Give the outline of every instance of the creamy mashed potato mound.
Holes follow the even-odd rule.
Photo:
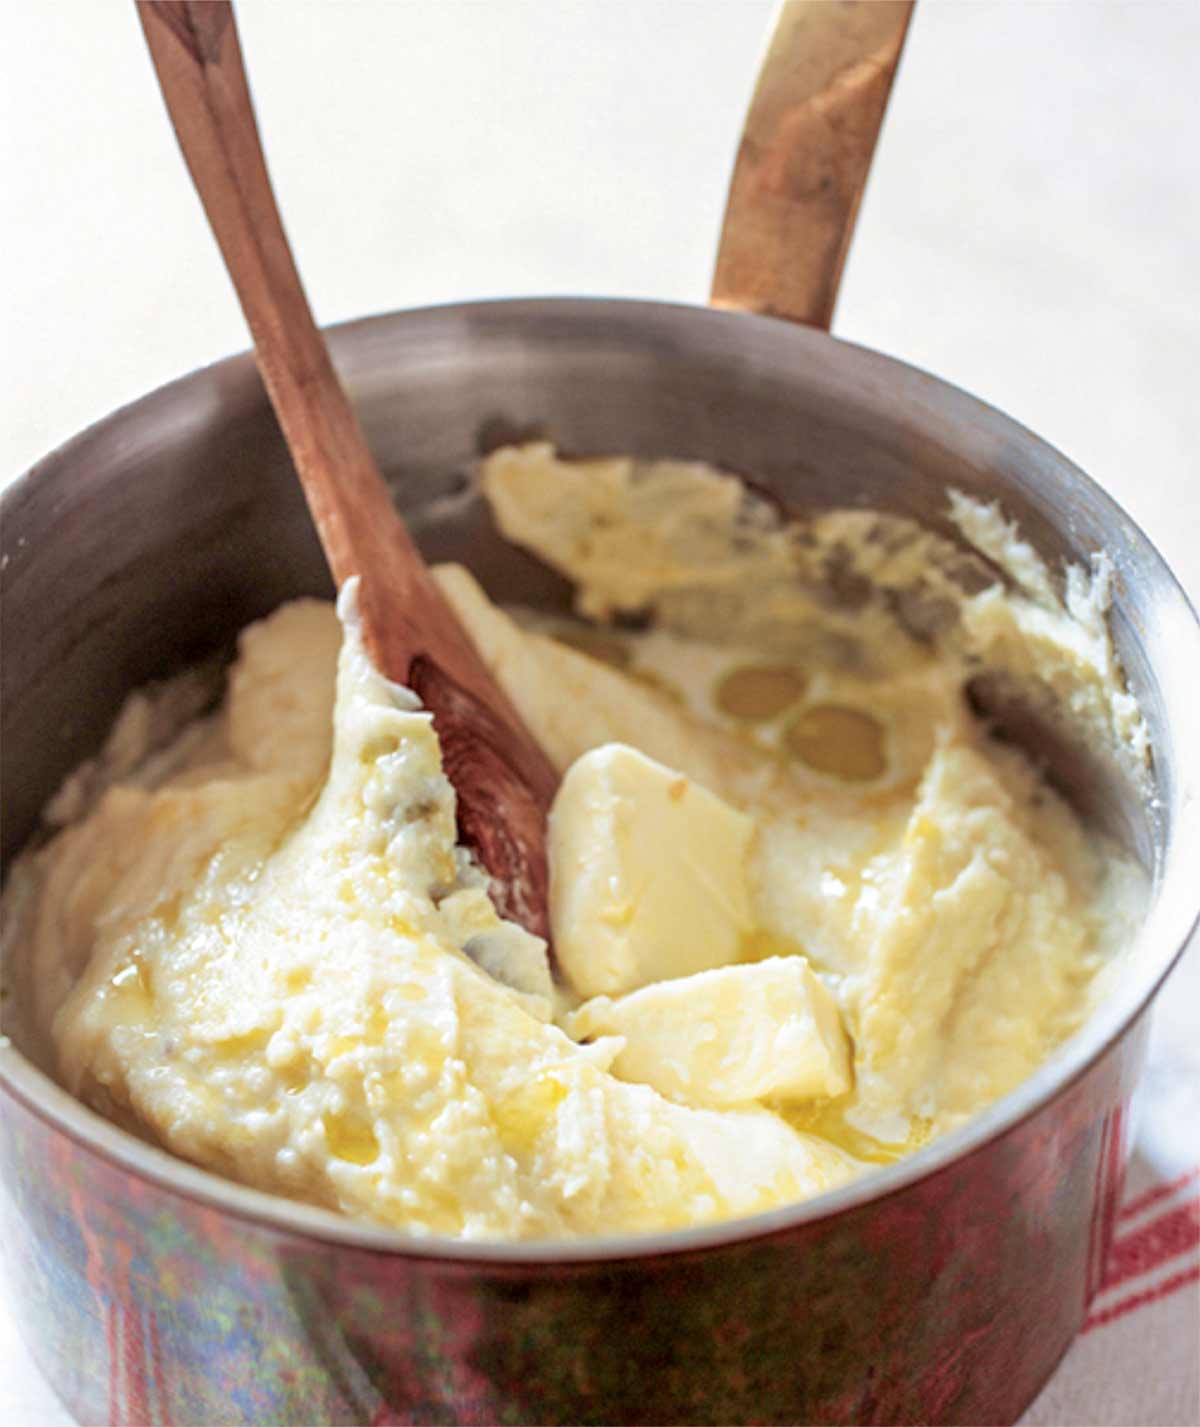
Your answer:
[[[550,824],[557,957],[494,911],[484,876],[456,841],[455,804],[429,714],[367,661],[349,585],[338,606],[299,600],[244,631],[220,710],[201,714],[178,685],[133,697],[100,760],[79,771],[46,812],[56,835],[15,865],[4,898],[4,958],[26,960],[62,1083],[102,1113],[180,1156],[247,1184],[413,1232],[508,1240],[660,1229],[742,1215],[817,1195],[950,1129],[1021,1082],[1087,1015],[1094,976],[1137,918],[1141,877],[1114,849],[1087,831],[1020,753],[992,741],[963,694],[976,670],[1035,671],[1094,735],[1143,758],[1146,738],[1102,627],[1103,570],[1069,573],[1063,601],[1049,572],[996,513],[956,495],[948,512],[982,555],[883,515],[845,510],[790,524],[733,478],[687,462],[563,461],[545,445],[490,456],[481,479],[502,531],[572,579],[582,620],[497,607],[459,566],[437,573],[460,618],[566,782]]]

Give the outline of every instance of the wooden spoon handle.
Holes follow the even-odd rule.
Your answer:
[[[138,11],[177,138],[251,330],[264,382],[287,441],[337,585],[360,576],[359,605],[367,649],[383,674],[414,689],[434,715],[446,770],[457,792],[460,834],[495,878],[502,907],[528,927],[546,935],[545,817],[557,783],[555,772],[484,665],[431,576],[392,502],[309,308],[281,222],[260,144],[232,10],[226,0],[140,0]]]
[[[228,3],[158,0],[138,4],[138,11],[179,143],[253,335],[259,367],[305,488],[337,585],[361,569],[355,554],[363,504],[373,513],[383,488],[358,420],[331,366],[326,345],[313,320],[276,205],[259,140],[232,10]],[[331,469],[339,475],[337,486],[325,479]]]
[[[712,289],[712,304],[774,315],[828,330],[861,198],[913,8],[913,0],[820,0],[783,0],[748,113],[730,189]]]

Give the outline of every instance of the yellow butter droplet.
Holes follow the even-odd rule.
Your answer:
[[[327,1113],[322,1117],[329,1151],[334,1157],[358,1165],[365,1165],[373,1162],[379,1156],[379,1144],[370,1123],[360,1115]]]
[[[287,1064],[280,1067],[276,1073],[285,1092],[289,1095],[296,1095],[309,1084],[310,1068],[306,1057],[300,1055]]]
[[[919,1117],[912,1119],[907,1137],[899,1142],[883,1141],[852,1126],[845,1117],[846,1101],[843,1096],[836,1099],[804,1102],[782,1102],[772,1106],[794,1129],[826,1140],[856,1158],[870,1164],[885,1165],[893,1163],[921,1148],[930,1138],[931,1125],[929,1121]]]
[[[215,1049],[220,1056],[228,1060],[244,1059],[254,1056],[264,1049],[270,1038],[270,1031],[261,1027],[248,1030],[241,1033],[223,1037],[213,1043]]]
[[[389,1024],[389,1019],[385,1011],[380,1007],[376,1006],[371,1010],[364,1028],[364,1043],[370,1047],[378,1047],[382,1045],[386,1037]]]
[[[127,993],[134,993],[145,999],[154,997],[152,971],[139,951],[133,950],[129,960],[112,977],[110,983],[114,990]]]
[[[531,1151],[541,1132],[567,1095],[567,1088],[553,1073],[542,1073],[492,1106],[492,1115],[505,1147],[511,1153],[525,1154]]]
[[[786,665],[758,665],[737,668],[724,675],[717,686],[714,696],[717,707],[730,716],[745,722],[764,722],[776,717],[798,700],[805,691],[807,680],[802,670]]]
[[[863,711],[839,705],[825,704],[804,709],[789,724],[784,734],[784,742],[788,749],[814,770],[849,781],[861,782],[876,779],[885,771],[887,764],[884,745],[884,731],[877,720]]]
[[[803,946],[798,942],[762,928],[757,927],[742,935],[739,945],[738,960],[745,963],[761,961],[775,957],[807,954]]]

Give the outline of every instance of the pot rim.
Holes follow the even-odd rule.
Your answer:
[[[1124,974],[1084,1023],[1026,1081],[959,1127],[891,1165],[873,1169],[853,1182],[796,1204],[716,1223],[661,1232],[507,1242],[418,1235],[357,1220],[227,1180],[124,1132],[70,1095],[15,1047],[7,1036],[0,1036],[0,1086],[48,1127],[118,1168],[197,1204],[280,1233],[354,1250],[442,1262],[467,1268],[483,1264],[531,1269],[657,1258],[734,1247],[837,1216],[898,1193],[917,1181],[935,1176],[1020,1125],[1079,1080],[1142,1014],[1185,950],[1200,921],[1200,888],[1190,897],[1167,898],[1190,865],[1200,864],[1200,751],[1184,770],[1167,859],[1155,871],[1152,906],[1127,952]],[[976,423],[1002,427],[1030,450],[1051,458],[1094,494],[1104,513],[1133,529],[1160,580],[1174,625],[1192,648],[1180,657],[1180,665],[1200,670],[1200,622],[1184,590],[1153,543],[1110,495],[1047,442],[988,403],[914,365],[832,335],[765,316],[653,300],[574,296],[497,298],[411,308],[357,318],[326,329],[338,357],[366,332],[406,320],[468,321],[474,315],[587,317],[601,310],[635,324],[658,315],[666,320],[769,329],[867,363],[881,381],[903,382],[914,396],[934,392]],[[60,445],[0,491],[0,511],[12,505],[42,472],[139,409],[172,401],[206,374],[210,379],[252,364],[252,354],[245,352],[203,366],[125,404]]]

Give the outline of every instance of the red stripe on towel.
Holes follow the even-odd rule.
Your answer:
[[[1120,1217],[1125,1218],[1131,1217],[1174,1193],[1192,1180],[1200,1176],[1200,1165],[1186,1172],[1171,1182],[1154,1186],[1128,1202],[1120,1211]]]
[[[1169,1210],[1133,1232],[1125,1234],[1114,1243],[1109,1255],[1102,1287],[1106,1289],[1118,1286],[1130,1278],[1147,1273],[1170,1259],[1200,1247],[1200,1197]]]
[[[1134,1310],[1166,1297],[1190,1283],[1200,1281],[1200,1265],[1196,1265],[1141,1293],[1136,1294],[1109,1308],[1090,1316],[1086,1321],[1082,1331],[1088,1332],[1122,1317]]]

